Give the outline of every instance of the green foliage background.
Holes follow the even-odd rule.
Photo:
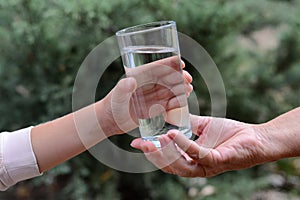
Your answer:
[[[300,0],[261,0],[255,1],[233,0],[214,0],[208,1],[188,0],[102,0],[79,0],[75,1],[57,0],[42,1],[38,0],[0,0],[0,116],[0,130],[14,130],[54,119],[72,111],[71,105],[72,89],[77,70],[87,54],[98,44],[121,28],[152,21],[165,20],[175,20],[179,31],[188,35],[200,43],[208,52],[216,63],[222,75],[225,84],[227,97],[227,117],[251,123],[261,123],[271,119],[284,112],[299,106],[300,50]],[[30,199],[188,199],[204,199],[207,197],[189,196],[190,180],[156,172],[145,174],[130,174],[118,172],[99,163],[88,154],[83,154],[35,179],[21,183],[7,192],[11,198]],[[231,172],[207,180],[218,189],[209,199],[249,199],[252,192],[268,187],[260,178],[271,172],[269,168],[256,167],[242,172]],[[210,115],[209,95],[204,83],[191,66],[186,67],[194,76],[194,89],[199,98],[201,115]],[[293,158],[272,165],[278,172],[297,177],[300,173]],[[270,28],[274,34],[263,38],[263,42],[276,35],[276,41],[272,48],[263,48],[254,36],[259,32]],[[116,80],[121,76],[120,65],[114,64],[109,69],[108,76]],[[99,98],[105,95],[114,85],[108,85],[99,91]],[[259,187],[255,187],[248,182],[259,183]],[[205,186],[195,185],[199,190]],[[295,193],[290,188],[287,192]]]

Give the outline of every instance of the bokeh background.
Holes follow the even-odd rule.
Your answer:
[[[87,54],[98,44],[115,33],[119,29],[138,24],[161,20],[175,20],[179,31],[188,35],[200,43],[212,57],[221,72],[226,89],[227,101],[227,117],[233,119],[251,123],[263,123],[279,115],[300,105],[300,0],[258,0],[254,1],[236,0],[114,0],[79,0],[75,1],[57,0],[42,1],[38,0],[0,0],[0,130],[12,131],[30,125],[34,125],[54,119],[72,111],[72,90],[77,71]],[[245,170],[228,172],[209,179],[199,178],[188,179],[165,174],[159,171],[142,174],[133,174],[116,171],[100,163],[88,153],[84,153],[37,178],[19,183],[7,191],[0,193],[0,199],[45,199],[71,199],[77,200],[102,199],[131,200],[138,199],[173,200],[220,199],[224,200],[257,199],[300,199],[300,158],[286,159]],[[194,75],[194,89],[198,97],[201,115],[210,115],[210,99],[205,84],[193,68],[187,62],[187,70]],[[111,65],[102,79],[103,84],[99,88],[97,98],[101,99],[114,85],[123,73],[120,61],[116,61]],[[111,139],[121,146],[131,139],[124,136]]]

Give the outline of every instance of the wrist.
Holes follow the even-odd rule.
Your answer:
[[[285,134],[285,131],[279,129],[273,121],[269,121],[269,122],[258,125],[257,126],[257,132],[260,138],[262,138],[263,149],[266,160],[266,162],[270,162],[279,160],[284,158],[291,157],[295,154],[294,149],[296,149],[292,147],[288,141],[292,141],[294,139],[289,138],[288,139],[289,135]]]
[[[119,129],[115,122],[111,109],[111,107],[110,98],[105,97],[105,98],[95,103],[95,107],[96,113],[98,119],[99,125],[103,131],[106,136],[108,137],[119,134],[123,133],[123,131]]]

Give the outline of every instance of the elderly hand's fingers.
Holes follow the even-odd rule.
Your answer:
[[[168,164],[167,160],[163,157],[161,150],[162,149],[157,149],[154,144],[150,141],[144,141],[143,139],[139,138],[134,140],[133,140],[131,144],[132,147],[142,150],[145,154],[146,158],[156,166],[157,168],[169,173],[173,174],[172,170]]]
[[[130,145],[133,147],[141,150],[148,153],[149,152],[154,152],[158,150],[153,143],[149,141],[145,141],[141,138],[137,138],[132,141]]]
[[[174,130],[170,130],[167,135],[171,139],[177,144],[179,148],[185,152],[188,156],[195,160],[198,160],[199,158],[200,149],[199,145],[194,142],[195,141],[190,140],[183,135],[180,131]]]
[[[192,115],[191,113],[190,118],[192,132],[198,136],[200,136],[208,126],[213,118],[211,117],[202,116]]]
[[[167,173],[174,174],[185,177],[206,177],[206,172],[203,166],[200,165],[196,162],[190,160],[192,159],[186,159],[186,155],[182,155],[178,148],[168,136],[163,136],[166,138],[161,138],[160,141],[163,148],[157,149],[152,142],[148,141],[144,141],[140,138],[134,140],[130,145],[136,148],[140,149],[144,152],[147,159],[151,162],[158,168]]]
[[[166,160],[167,160],[169,165],[176,162],[177,160],[181,158],[182,154],[178,151],[176,146],[175,145],[175,144],[170,138],[165,135],[161,135],[159,139],[159,140],[161,144],[161,150]]]
[[[167,160],[169,168],[171,171],[171,173],[181,176],[186,177],[190,177],[201,176],[205,175],[203,173],[199,173],[199,171],[197,168],[198,164],[196,162],[192,162],[190,158],[188,159],[183,155],[175,144],[168,136],[164,135],[160,137],[162,155],[165,160]],[[200,171],[202,172],[202,168]]]
[[[198,176],[210,176],[214,175],[218,173],[216,169],[214,168],[220,160],[221,162],[222,160],[223,155],[222,157],[220,150],[215,149],[203,146],[202,145],[188,139],[181,133],[180,132],[171,130],[167,134],[169,138],[173,140],[177,146],[181,149],[191,158],[198,164],[198,167],[194,168],[194,173],[198,174]]]
[[[135,139],[130,145],[141,150],[145,153],[146,158],[151,162],[157,167],[163,171],[167,173],[174,174],[187,177],[192,176],[191,169],[190,169],[192,166],[189,161],[186,160],[177,149],[172,140],[166,136],[161,136],[160,139],[161,147],[160,149],[156,149],[153,143],[149,141],[144,141],[141,139]]]
[[[170,130],[168,133],[169,138],[173,140],[177,144],[179,148],[183,150],[188,156],[197,161],[205,157],[209,154],[210,150],[206,148],[201,146],[195,142],[187,138],[180,132],[176,130]]]

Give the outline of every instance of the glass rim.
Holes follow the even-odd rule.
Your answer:
[[[174,21],[169,20],[167,21],[159,21],[142,24],[137,25],[125,28],[120,30],[116,32],[116,36],[124,36],[139,33],[144,33],[158,30],[164,28],[176,25],[176,22]]]

